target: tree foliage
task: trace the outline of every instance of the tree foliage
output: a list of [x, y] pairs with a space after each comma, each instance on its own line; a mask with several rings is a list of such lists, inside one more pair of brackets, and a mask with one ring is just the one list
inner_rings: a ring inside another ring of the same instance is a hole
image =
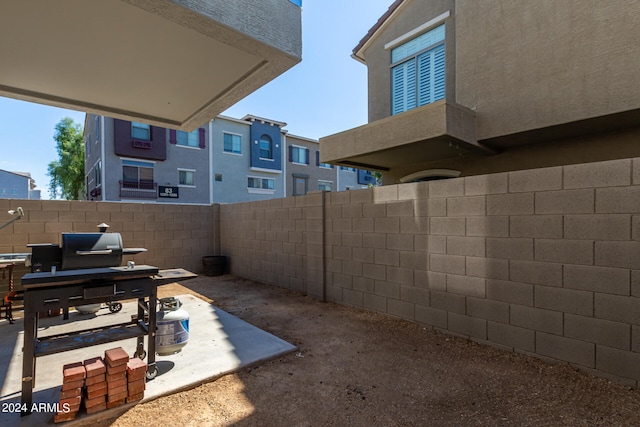
[[79, 200], [80, 197], [84, 197], [85, 189], [84, 152], [83, 132], [82, 127], [74, 122], [71, 118], [65, 117], [56, 125], [55, 130], [54, 138], [58, 155], [58, 160], [49, 163], [47, 175], [51, 177], [49, 188], [50, 195], [53, 200], [59, 197], [68, 200]]

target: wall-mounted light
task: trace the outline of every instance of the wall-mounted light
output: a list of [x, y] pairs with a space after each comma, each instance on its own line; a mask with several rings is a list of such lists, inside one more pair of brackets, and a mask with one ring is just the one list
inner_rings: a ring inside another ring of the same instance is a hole
[[12, 219], [6, 223], [0, 226], [0, 229], [4, 228], [16, 221], [24, 217], [24, 211], [22, 207], [18, 207], [14, 210], [10, 210], [9, 209], [8, 214], [12, 216], [16, 214], [18, 215], [17, 217]]

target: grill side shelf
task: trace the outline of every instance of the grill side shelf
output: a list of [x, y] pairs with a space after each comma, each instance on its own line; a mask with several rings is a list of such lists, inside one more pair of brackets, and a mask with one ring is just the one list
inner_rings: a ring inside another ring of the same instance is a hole
[[50, 272], [30, 273], [24, 275], [21, 280], [24, 289], [53, 286], [69, 284], [84, 283], [91, 281], [111, 280], [115, 281], [149, 277], [158, 274], [159, 268], [146, 265], [140, 265], [132, 268], [126, 267], [116, 267], [94, 268], [75, 270], [69, 270], [57, 271], [54, 275]]

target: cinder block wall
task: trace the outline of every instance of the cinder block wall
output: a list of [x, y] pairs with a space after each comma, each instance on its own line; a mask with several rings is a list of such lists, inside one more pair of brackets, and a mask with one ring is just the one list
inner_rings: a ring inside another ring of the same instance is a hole
[[[568, 362], [584, 370], [636, 387], [640, 378], [640, 159], [628, 159], [367, 189], [221, 207], [221, 251], [231, 257], [231, 272], [319, 296], [318, 286], [324, 282], [328, 300], [385, 313], [508, 350]], [[324, 252], [316, 247], [324, 240]]]
[[[162, 269], [179, 267], [196, 272], [202, 271], [201, 256], [214, 254], [214, 231], [215, 212], [211, 206], [160, 204], [119, 203], [76, 201], [24, 200], [0, 199], [0, 225], [13, 218], [5, 212], [20, 206], [25, 210], [25, 217], [0, 231], [0, 253], [28, 253], [27, 244], [42, 243], [60, 243], [61, 232], [98, 232], [97, 225], [104, 222], [110, 225], [109, 231], [121, 233], [124, 247], [142, 247], [149, 251], [133, 256], [125, 256], [123, 261], [132, 260], [139, 264], [146, 264], [156, 266]], [[19, 278], [28, 270], [23, 267], [17, 269], [15, 277], [19, 288]], [[0, 292], [5, 291], [8, 280], [0, 275]]]
[[323, 265], [323, 223], [323, 193], [317, 192], [305, 196], [293, 197], [227, 205], [220, 205], [220, 233], [221, 255], [227, 255], [230, 271], [241, 276], [295, 290], [323, 299], [324, 270]]

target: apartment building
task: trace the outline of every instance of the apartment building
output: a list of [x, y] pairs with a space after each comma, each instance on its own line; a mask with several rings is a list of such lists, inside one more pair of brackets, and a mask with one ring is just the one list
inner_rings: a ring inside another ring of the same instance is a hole
[[39, 190], [35, 188], [35, 183], [29, 172], [13, 172], [0, 169], [0, 198], [7, 199], [40, 199], [41, 195]]
[[284, 129], [286, 123], [249, 115], [241, 119], [219, 116], [190, 132], [163, 128], [151, 125], [88, 114], [84, 126], [87, 200], [156, 202], [161, 203], [233, 203], [307, 194], [312, 191], [339, 191], [365, 187], [372, 182], [371, 173], [350, 167], [334, 167], [320, 162], [319, 145], [317, 140], [291, 135]]
[[354, 49], [352, 57], [367, 66], [369, 124], [320, 139], [322, 162], [382, 171], [385, 183], [397, 183], [601, 161], [640, 156], [640, 85], [638, 81], [640, 49], [640, 6], [636, 0], [618, 0], [595, 2], [541, 0], [536, 2], [494, 0], [476, 1], [439, 0], [435, 1], [396, 0]]

